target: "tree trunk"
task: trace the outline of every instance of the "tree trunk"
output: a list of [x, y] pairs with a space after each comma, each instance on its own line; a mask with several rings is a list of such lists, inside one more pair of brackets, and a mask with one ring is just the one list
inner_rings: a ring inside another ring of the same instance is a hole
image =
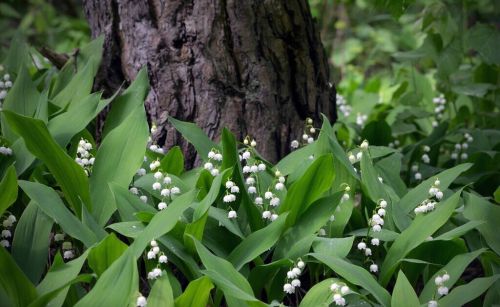
[[166, 147], [180, 143], [187, 154], [187, 160], [194, 161], [194, 155], [167, 121], [168, 116], [197, 123], [211, 138], [216, 138], [222, 127], [227, 126], [241, 141], [247, 134], [258, 141], [257, 149], [266, 158], [274, 162], [288, 152], [290, 142], [301, 135], [305, 117], [319, 118], [319, 113], [325, 113], [331, 120], [336, 120], [335, 90], [329, 82], [329, 70], [318, 32], [313, 22], [307, 0], [84, 0], [85, 13], [92, 29], [92, 36], [105, 35], [103, 62], [96, 81], [97, 86], [111, 91], [116, 89], [124, 82], [130, 82], [143, 66], [147, 66], [151, 88], [145, 103], [150, 120], [156, 123], [159, 128], [155, 139]]

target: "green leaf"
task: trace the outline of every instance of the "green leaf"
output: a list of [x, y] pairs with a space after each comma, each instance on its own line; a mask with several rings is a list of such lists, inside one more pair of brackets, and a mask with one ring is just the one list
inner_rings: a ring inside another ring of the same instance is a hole
[[460, 190], [447, 199], [437, 204], [435, 210], [424, 215], [418, 215], [408, 228], [403, 231], [396, 239], [388, 251], [384, 261], [381, 267], [380, 278], [381, 284], [385, 286], [389, 281], [401, 259], [405, 258], [408, 253], [422, 243], [443, 225], [446, 223], [453, 213], [455, 208], [459, 201], [461, 192]]
[[50, 292], [40, 296], [28, 306], [30, 307], [42, 307], [50, 305], [51, 306], [55, 306], [53, 300], [59, 297], [60, 294], [65, 293], [65, 290], [69, 288], [71, 285], [84, 282], [89, 283], [91, 282], [94, 276], [90, 274], [82, 274], [69, 281], [65, 284], [58, 288]]
[[5, 211], [14, 203], [17, 198], [18, 192], [17, 181], [17, 177], [16, 172], [14, 166], [10, 165], [8, 168], [4, 176], [0, 182], [0, 191], [2, 191], [0, 194], [0, 216], [2, 216]]
[[127, 306], [131, 302], [135, 302], [139, 278], [138, 279], [137, 263], [131, 252], [126, 252], [105, 271], [97, 281], [95, 285], [90, 292], [83, 297], [75, 306], [79, 307], [86, 306]]
[[309, 160], [309, 156], [315, 153], [316, 149], [316, 143], [313, 143], [306, 146], [296, 150], [287, 155], [276, 164], [275, 168], [281, 172], [284, 177], [292, 173], [301, 165], [305, 162]]
[[347, 256], [353, 245], [354, 240], [354, 236], [343, 238], [327, 238], [317, 237], [313, 242], [312, 246], [315, 253], [330, 255], [337, 258], [343, 258]]
[[300, 303], [299, 307], [322, 306], [328, 306], [332, 303], [333, 299], [333, 294], [330, 288], [331, 284], [337, 281], [337, 279], [331, 278], [322, 281], [314, 285], [306, 294]]
[[374, 203], [378, 203], [379, 200], [382, 199], [388, 200], [388, 196], [384, 188], [383, 184], [379, 181], [378, 177], [379, 177], [372, 163], [371, 158], [367, 150], [363, 152], [360, 165], [361, 165], [361, 184], [363, 189]]
[[28, 52], [29, 50], [27, 45], [23, 36], [23, 31], [17, 31], [11, 41], [9, 50], [4, 61], [7, 71], [12, 74], [17, 74], [22, 67], [31, 60]]
[[110, 234], [103, 240], [93, 248], [89, 254], [88, 259], [88, 263], [90, 267], [98, 276], [102, 275], [104, 271], [110, 267], [112, 263], [120, 257], [125, 251], [129, 247], [121, 241], [113, 233]]
[[493, 27], [483, 24], [478, 23], [473, 27], [466, 32], [465, 37], [465, 46], [469, 49], [473, 49], [477, 51], [486, 63], [500, 65], [500, 55], [498, 52], [498, 41], [500, 41], [500, 32]]
[[337, 274], [341, 276], [348, 281], [365, 289], [375, 297], [375, 299], [384, 306], [390, 306], [391, 297], [387, 290], [380, 286], [370, 273], [364, 269], [341, 259], [333, 257], [329, 255], [317, 253], [309, 254], [332, 269]]
[[237, 246], [233, 250], [227, 259], [233, 264], [236, 270], [240, 270], [244, 265], [259, 256], [259, 255], [273, 247], [280, 237], [285, 225], [286, 219], [288, 214], [286, 213], [280, 215], [277, 219], [267, 226], [251, 234], [246, 238]]
[[221, 169], [232, 168], [238, 161], [238, 155], [236, 143], [236, 140], [233, 134], [226, 128], [224, 128], [221, 137], [223, 161], [222, 162]]
[[438, 301], [438, 305], [443, 306], [462, 306], [480, 296], [484, 292], [495, 282], [500, 278], [500, 274], [488, 277], [476, 278], [467, 284], [459, 286], [455, 288], [447, 295]]
[[182, 152], [179, 146], [174, 146], [169, 150], [165, 156], [161, 161], [161, 165], [160, 167], [163, 171], [176, 176], [180, 176], [184, 170], [184, 157]]
[[434, 183], [436, 179], [440, 179], [440, 188], [442, 191], [446, 190], [455, 179], [462, 173], [468, 170], [473, 165], [469, 163], [464, 163], [444, 171], [427, 179], [414, 188], [408, 191], [408, 193], [395, 204], [392, 208], [394, 214], [393, 217], [394, 222], [398, 229], [403, 230], [407, 228], [411, 222], [407, 214], [419, 205], [423, 201], [428, 198], [428, 192]]
[[12, 258], [10, 254], [2, 247], [0, 247], [0, 287], [10, 299], [13, 305], [21, 307], [26, 306], [37, 297], [37, 293], [35, 287], [23, 273]]
[[280, 209], [280, 213], [290, 211], [287, 222], [287, 225], [293, 225], [298, 217], [317, 199], [321, 197], [323, 193], [327, 191], [331, 186], [334, 178], [333, 165], [333, 159], [331, 153], [317, 158], [301, 178], [293, 183], [288, 191], [287, 196]]
[[91, 177], [90, 178], [90, 188], [92, 201], [94, 205], [92, 213], [100, 225], [104, 225], [116, 209], [112, 200], [113, 196], [108, 184], [111, 182], [123, 187], [127, 187], [137, 170], [142, 164], [148, 137], [148, 129], [144, 107], [141, 105], [134, 110], [119, 126], [109, 132], [104, 139], [96, 155]]
[[214, 255], [199, 242], [200, 241], [195, 240], [195, 246], [202, 262], [207, 270], [202, 271], [203, 274], [209, 276], [212, 281], [227, 295], [246, 301], [257, 301], [253, 294], [252, 289], [246, 278], [242, 275], [233, 267], [231, 263], [224, 259], [218, 257]]
[[60, 290], [58, 294], [51, 302], [50, 306], [62, 306], [65, 300], [69, 288], [68, 284], [78, 276], [87, 257], [91, 249], [87, 249], [81, 256], [69, 262], [65, 263], [59, 253], [57, 253], [52, 265], [44, 278], [37, 287], [37, 292], [42, 296], [57, 290], [64, 286], [67, 286], [62, 290]]
[[38, 206], [41, 210], [61, 226], [65, 233], [82, 242], [85, 246], [89, 247], [98, 241], [95, 233], [89, 228], [77, 219], [66, 207], [55, 191], [51, 188], [42, 184], [26, 181], [19, 181], [19, 185], [23, 190]]
[[[169, 277], [167, 274], [163, 275], [155, 281], [147, 299], [147, 306], [152, 307], [169, 307], [174, 306], [174, 300], [172, 288], [170, 284]], [[202, 293], [196, 293], [194, 297], [204, 294]], [[205, 304], [197, 305], [199, 306], [203, 306], [207, 305], [205, 300]]]
[[203, 216], [192, 223], [187, 224], [183, 235], [184, 245], [190, 252], [194, 254], [196, 253], [196, 249], [194, 245], [192, 238], [194, 238], [198, 240], [202, 240], [206, 222], [208, 218], [208, 209]]
[[[210, 293], [214, 286], [208, 277], [204, 276], [190, 282], [187, 287], [183, 294], [175, 299], [175, 307], [190, 307], [207, 306]], [[166, 306], [172, 306], [171, 304]]]
[[33, 284], [37, 284], [44, 272], [47, 261], [48, 253], [50, 242], [50, 233], [52, 228], [53, 222], [35, 203], [31, 202], [23, 212], [16, 227], [12, 244], [12, 255], [19, 266], [30, 280]]
[[206, 134], [195, 124], [178, 120], [173, 118], [174, 117], [169, 117], [169, 120], [176, 130], [180, 132], [186, 140], [194, 146], [199, 156], [204, 160], [206, 160], [209, 152], [212, 148], [217, 148], [218, 146], [208, 138]]
[[183, 212], [190, 206], [195, 198], [196, 192], [194, 189], [175, 198], [167, 208], [157, 213], [150, 222], [129, 247], [133, 254], [136, 258], [140, 256], [149, 244], [151, 240], [158, 238], [172, 230], [178, 221]]
[[[342, 193], [337, 193], [333, 195], [321, 198], [314, 202], [300, 217], [295, 225], [290, 228], [283, 236], [278, 243], [274, 252], [273, 259], [276, 260], [283, 258], [289, 258], [293, 259], [301, 256], [309, 251], [312, 240], [303, 240], [310, 237], [314, 234], [328, 221], [330, 217], [335, 211], [340, 201]], [[309, 245], [303, 244], [309, 242]]]
[[222, 181], [227, 179], [230, 169], [227, 169], [215, 177], [211, 184], [210, 189], [207, 195], [200, 202], [195, 208], [193, 216], [193, 222], [201, 218], [216, 200], [220, 190], [221, 190]]
[[91, 207], [90, 194], [88, 188], [88, 180], [82, 168], [57, 144], [50, 134], [45, 125], [42, 121], [18, 115], [8, 111], [4, 111], [5, 118], [14, 132], [21, 136], [24, 140], [29, 151], [44, 162], [60, 186], [66, 198], [71, 205], [79, 217], [81, 214], [81, 203], [83, 202], [87, 208]]
[[51, 101], [54, 105], [59, 107], [63, 109], [72, 103], [73, 100], [80, 99], [89, 95], [92, 89], [94, 81], [94, 77], [96, 74], [100, 63], [101, 57], [100, 53], [90, 58], [83, 68], [77, 72], [77, 74], [73, 76], [69, 82]]
[[476, 227], [490, 248], [500, 255], [500, 240], [498, 240], [498, 222], [500, 219], [500, 207], [491, 203], [480, 197], [470, 193], [465, 193], [465, 209], [463, 213], [464, 217], [470, 220], [477, 221], [485, 221], [487, 222]]
[[443, 274], [443, 272], [447, 272], [450, 276], [450, 280], [446, 284], [450, 289], [460, 277], [464, 271], [469, 265], [473, 260], [486, 251], [486, 249], [481, 249], [469, 253], [457, 255], [440, 270], [430, 277], [425, 284], [425, 286], [420, 295], [420, 301], [426, 302], [432, 299], [436, 290], [436, 286], [434, 281], [437, 276]]
[[114, 197], [115, 203], [122, 221], [138, 221], [136, 216], [137, 212], [142, 212], [146, 211], [152, 213], [157, 213], [156, 209], [146, 204], [140, 200], [137, 196], [133, 194], [126, 188], [119, 185], [115, 183], [111, 183], [109, 185]]
[[391, 302], [391, 306], [400, 306], [417, 307], [421, 306], [419, 300], [412, 286], [402, 271], [399, 271], [395, 286], [394, 287]]
[[458, 238], [464, 235], [471, 230], [476, 228], [481, 225], [485, 223], [485, 221], [469, 221], [469, 222], [454, 228], [451, 230], [438, 236], [438, 237], [434, 238], [434, 240], [454, 240], [452, 239]]

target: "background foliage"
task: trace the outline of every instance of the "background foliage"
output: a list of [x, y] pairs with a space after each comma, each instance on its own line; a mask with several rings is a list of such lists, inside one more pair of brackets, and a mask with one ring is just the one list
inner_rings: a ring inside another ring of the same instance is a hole
[[[338, 92], [339, 121], [332, 125], [326, 117], [320, 122], [305, 121], [304, 130], [294, 132], [297, 141], [291, 144], [292, 152], [274, 165], [258, 154], [259, 135], [237, 141], [229, 130], [222, 130], [219, 144], [207, 138], [197, 126], [171, 118], [170, 122], [195, 147], [203, 162], [193, 170], [185, 170], [183, 154], [178, 147], [162, 149], [149, 137], [155, 123], [147, 123], [143, 102], [148, 90], [147, 72], [143, 69], [135, 81], [109, 99], [91, 89], [101, 58], [102, 38], [91, 41], [78, 2], [8, 1], [0, 3], [3, 31], [0, 37], [2, 65], [0, 159], [0, 210], [2, 234], [0, 252], [0, 302], [6, 306], [142, 306], [147, 297], [147, 306], [257, 306], [268, 305], [431, 306], [435, 302], [440, 306], [491, 306], [500, 301], [500, 242], [497, 235], [500, 195], [500, 134], [498, 129], [499, 93], [499, 4], [495, 1], [312, 1], [310, 7], [320, 26]], [[59, 70], [37, 51], [43, 45], [68, 54], [68, 62]], [[93, 136], [96, 115], [110, 104], [111, 110], [105, 122], [102, 141], [97, 145]]]

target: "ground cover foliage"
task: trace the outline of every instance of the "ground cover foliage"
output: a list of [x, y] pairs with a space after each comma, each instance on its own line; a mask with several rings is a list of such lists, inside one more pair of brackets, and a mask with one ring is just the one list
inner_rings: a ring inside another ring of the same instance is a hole
[[[88, 43], [59, 70], [47, 62], [32, 60], [38, 53], [17, 36], [4, 56], [1, 75], [0, 208], [2, 234], [0, 252], [0, 302], [6, 306], [265, 306], [342, 306], [491, 306], [500, 301], [500, 247], [496, 224], [500, 218], [498, 106], [499, 60], [495, 51], [498, 31], [486, 23], [462, 24], [460, 15], [448, 12], [455, 5], [441, 0], [424, 4], [424, 10], [397, 18], [415, 38], [414, 46], [396, 45], [373, 58], [392, 63], [391, 71], [381, 69], [365, 78], [354, 58], [333, 63], [349, 70], [338, 85], [339, 120], [332, 124], [327, 117], [305, 119], [303, 131], [294, 131], [291, 153], [273, 165], [259, 154], [259, 135], [237, 140], [229, 130], [220, 131], [220, 140], [210, 140], [196, 125], [170, 118], [171, 124], [194, 146], [200, 158], [194, 169], [185, 169], [182, 151], [177, 147], [163, 149], [154, 142], [155, 123], [148, 123], [143, 103], [148, 91], [147, 71], [143, 69], [131, 84], [108, 99], [91, 89], [101, 60], [102, 37]], [[109, 105], [111, 110], [105, 122], [101, 142], [97, 145], [93, 135], [96, 116]], [[361, 26], [357, 35], [375, 32]], [[357, 45], [353, 40], [344, 47]]]

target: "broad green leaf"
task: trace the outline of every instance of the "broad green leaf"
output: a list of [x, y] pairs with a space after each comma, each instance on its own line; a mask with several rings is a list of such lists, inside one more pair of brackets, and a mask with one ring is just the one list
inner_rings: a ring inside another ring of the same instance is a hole
[[333, 283], [339, 281], [333, 278], [328, 278], [316, 284], [310, 289], [309, 289], [304, 297], [300, 303], [299, 307], [322, 306], [329, 306], [333, 301], [333, 294], [330, 287]]
[[57, 144], [50, 134], [45, 125], [42, 121], [22, 116], [4, 110], [5, 118], [14, 132], [20, 135], [24, 140], [28, 149], [33, 154], [43, 161], [59, 184], [66, 198], [74, 210], [80, 217], [81, 213], [81, 202], [88, 208], [91, 208], [90, 194], [88, 188], [88, 180], [82, 168]]
[[434, 183], [436, 179], [440, 179], [440, 188], [442, 191], [446, 190], [453, 181], [462, 173], [469, 169], [473, 165], [469, 163], [466, 163], [455, 166], [427, 179], [414, 188], [408, 191], [408, 193], [396, 204], [392, 206], [393, 216], [393, 220], [398, 229], [403, 230], [407, 228], [410, 225], [411, 221], [408, 214], [423, 201], [428, 198], [428, 192]]
[[182, 152], [179, 146], [175, 146], [170, 149], [165, 156], [161, 161], [161, 166], [162, 171], [176, 176], [180, 176], [184, 170], [184, 157]]
[[384, 306], [390, 306], [391, 297], [387, 290], [380, 285], [378, 283], [369, 272], [362, 268], [339, 258], [331, 257], [333, 256], [317, 253], [309, 254], [332, 269], [337, 274], [341, 276], [348, 281], [365, 289], [374, 296], [377, 301]]
[[328, 154], [317, 158], [301, 178], [293, 183], [288, 191], [287, 196], [280, 209], [280, 213], [290, 211], [287, 222], [287, 225], [293, 225], [303, 212], [316, 200], [322, 196], [322, 194], [330, 188], [334, 178], [333, 163], [332, 155]]
[[[34, 117], [38, 105], [43, 103], [43, 100], [48, 98], [46, 96], [39, 93], [26, 67], [23, 65], [20, 70], [18, 76], [3, 103], [2, 107], [4, 111], [9, 111], [23, 116]], [[18, 137], [14, 133], [13, 129], [8, 122], [1, 120], [2, 134], [13, 143]]]
[[[207, 306], [210, 293], [214, 286], [208, 277], [204, 276], [190, 282], [187, 287], [183, 294], [175, 299], [175, 307], [190, 307]], [[172, 306], [171, 304], [167, 306]]]
[[238, 271], [247, 263], [259, 256], [259, 255], [273, 247], [280, 237], [285, 225], [286, 220], [288, 213], [280, 215], [277, 219], [267, 226], [251, 234], [240, 243], [231, 253], [228, 258], [229, 262], [231, 262]]
[[[147, 306], [152, 307], [169, 307], [174, 306], [174, 300], [173, 293], [167, 273], [159, 278], [155, 281], [147, 299]], [[193, 293], [194, 298], [203, 293]], [[197, 306], [206, 306], [206, 301], [205, 304], [201, 304]]]
[[419, 300], [412, 286], [402, 271], [399, 271], [395, 286], [393, 290], [391, 302], [391, 306], [400, 306], [417, 307], [421, 306]]
[[91, 251], [88, 256], [88, 262], [89, 266], [98, 276], [102, 275], [104, 271], [110, 267], [112, 263], [120, 257], [124, 253], [128, 246], [117, 238], [115, 234], [111, 233], [103, 240], [93, 247]]
[[486, 249], [481, 249], [469, 253], [457, 255], [447, 264], [440, 270], [430, 277], [426, 283], [424, 288], [421, 293], [419, 298], [421, 302], [426, 302], [431, 300], [436, 290], [436, 286], [434, 281], [437, 276], [442, 275], [445, 271], [450, 276], [450, 280], [446, 284], [450, 289], [460, 277], [464, 271], [469, 265], [473, 260], [486, 251]]
[[221, 169], [232, 168], [238, 161], [238, 155], [237, 151], [236, 140], [233, 134], [225, 127], [222, 132], [221, 139], [223, 160], [222, 162]]
[[207, 210], [203, 216], [192, 223], [187, 224], [183, 235], [184, 245], [190, 252], [194, 254], [196, 253], [196, 249], [193, 242], [192, 238], [195, 238], [197, 240], [202, 240], [206, 222], [208, 218], [208, 212]]
[[26, 306], [37, 297], [37, 293], [35, 287], [23, 273], [12, 258], [10, 254], [2, 247], [0, 247], [0, 287], [9, 298], [13, 305], [21, 307]]
[[[288, 229], [277, 244], [273, 257], [274, 261], [283, 258], [289, 258], [293, 259], [309, 252], [310, 245], [304, 245], [304, 243], [308, 242], [312, 244], [312, 241], [307, 240], [303, 241], [302, 240], [309, 237], [314, 234], [328, 221], [330, 217], [335, 211], [340, 201], [342, 193], [337, 193], [333, 195], [321, 198], [316, 201], [300, 216], [295, 225]], [[298, 254], [291, 254], [292, 251]]]
[[47, 260], [50, 242], [50, 233], [52, 228], [53, 222], [35, 203], [31, 202], [23, 212], [16, 227], [12, 244], [12, 255], [19, 266], [30, 280], [33, 284], [37, 284], [44, 272]]
[[181, 121], [169, 116], [169, 121], [174, 127], [178, 131], [182, 134], [184, 138], [194, 146], [199, 156], [204, 160], [206, 160], [209, 152], [212, 148], [217, 148], [218, 146], [208, 138], [206, 134], [196, 125], [192, 123]]
[[498, 240], [498, 222], [500, 219], [500, 207], [491, 203], [480, 197], [470, 193], [465, 193], [465, 209], [463, 213], [465, 218], [475, 221], [486, 221], [486, 223], [480, 224], [477, 228], [490, 248], [500, 255], [500, 240]]
[[96, 155], [91, 177], [90, 178], [90, 188], [92, 201], [94, 205], [91, 212], [100, 225], [104, 225], [116, 209], [113, 200], [113, 196], [108, 184], [112, 182], [123, 187], [127, 187], [136, 172], [140, 167], [143, 161], [148, 135], [148, 129], [144, 107], [141, 105], [134, 110], [131, 115], [106, 135]]
[[174, 200], [172, 202], [167, 208], [157, 213], [150, 222], [129, 247], [135, 257], [138, 258], [143, 252], [149, 244], [151, 240], [158, 238], [172, 230], [178, 221], [183, 212], [191, 205], [196, 195], [195, 190], [192, 190], [181, 195]]
[[327, 238], [317, 237], [313, 242], [312, 246], [314, 253], [324, 254], [332, 256], [339, 258], [343, 258], [347, 256], [353, 245], [354, 240], [354, 236], [350, 237], [340, 238]]
[[[53, 302], [60, 294], [65, 293], [65, 290], [72, 285], [78, 283], [86, 282], [87, 283], [91, 282], [94, 276], [90, 274], [82, 274], [71, 280], [65, 284], [58, 288], [50, 292], [40, 296], [28, 306], [30, 307], [39, 307], [52, 306], [56, 305], [55, 302]], [[60, 305], [58, 301], [57, 304]]]
[[126, 120], [139, 106], [143, 106], [149, 88], [149, 84], [147, 70], [144, 68], [138, 72], [135, 79], [125, 91], [112, 102], [113, 106], [107, 116], [103, 133], [104, 139], [108, 133], [113, 130]]
[[136, 238], [143, 231], [145, 227], [143, 223], [138, 221], [128, 221], [130, 222], [125, 222], [115, 223], [108, 226], [107, 227], [126, 237], [132, 238]]
[[216, 200], [220, 190], [221, 190], [222, 181], [227, 179], [230, 169], [227, 169], [215, 177], [211, 184], [210, 189], [207, 195], [203, 198], [197, 206], [196, 204], [195, 210], [193, 216], [193, 221], [199, 220]]
[[55, 105], [61, 108], [65, 108], [72, 103], [75, 99], [81, 99], [81, 97], [85, 97], [90, 94], [94, 81], [94, 76], [96, 75], [100, 62], [101, 58], [101, 54], [96, 54], [88, 60], [84, 67], [80, 70], [74, 75], [66, 86], [53, 98], [51, 102]]
[[209, 217], [210, 217], [216, 220], [229, 231], [239, 237], [243, 239], [245, 238], [240, 228], [227, 217], [227, 211], [219, 208], [214, 207], [210, 207], [209, 210]]
[[138, 196], [133, 194], [126, 188], [115, 183], [110, 183], [110, 189], [112, 192], [114, 197], [115, 203], [122, 221], [137, 221], [136, 214], [138, 212], [144, 211], [156, 214], [157, 210], [141, 201]]
[[278, 170], [285, 176], [286, 176], [292, 173], [301, 165], [306, 161], [308, 161], [309, 157], [316, 151], [316, 143], [313, 143], [306, 146], [296, 150], [292, 152], [278, 162], [278, 164], [274, 167]]
[[52, 265], [44, 278], [37, 287], [37, 292], [42, 296], [57, 290], [64, 286], [67, 286], [62, 290], [60, 290], [57, 296], [52, 300], [50, 305], [51, 307], [62, 306], [65, 300], [69, 288], [68, 284], [78, 276], [87, 257], [91, 249], [87, 249], [80, 257], [66, 263], [62, 259], [59, 253], [57, 253]]
[[456, 238], [458, 238], [464, 235], [471, 230], [476, 228], [481, 225], [485, 223], [485, 221], [473, 220], [454, 228], [451, 230], [438, 236], [438, 237], [434, 238], [434, 240], [452, 240]]
[[200, 241], [195, 240], [195, 245], [199, 256], [206, 269], [207, 270], [201, 272], [208, 276], [225, 294], [246, 301], [257, 301], [253, 293], [250, 285], [244, 276], [239, 273], [232, 265], [231, 263], [224, 259], [218, 257], [214, 255], [199, 242]]
[[132, 253], [126, 252], [105, 271], [97, 281], [95, 285], [90, 292], [83, 297], [75, 306], [81, 307], [86, 306], [126, 306], [131, 302], [135, 302], [136, 294], [138, 291], [138, 280], [139, 282], [136, 260]]
[[20, 31], [16, 31], [10, 43], [10, 47], [7, 53], [6, 57], [4, 61], [7, 71], [12, 74], [17, 74], [22, 66], [30, 62], [29, 49], [26, 43], [24, 35], [22, 30], [18, 30]]
[[486, 63], [500, 65], [500, 56], [498, 52], [498, 41], [500, 41], [500, 32], [495, 28], [485, 24], [478, 23], [473, 27], [466, 32], [465, 37], [465, 44], [467, 48], [477, 50], [483, 59]]
[[86, 128], [89, 123], [94, 119], [106, 104], [101, 105], [99, 104], [101, 95], [100, 93], [95, 93], [74, 101], [69, 107], [67, 111], [53, 118], [48, 122], [47, 127], [51, 134], [59, 145], [64, 148], [69, 142], [74, 135]]
[[18, 192], [17, 181], [17, 177], [16, 172], [14, 166], [10, 165], [8, 168], [4, 176], [0, 182], [0, 216], [2, 216], [5, 211], [14, 203], [17, 198]]
[[388, 200], [388, 196], [385, 190], [383, 185], [378, 178], [379, 176], [374, 167], [372, 163], [371, 158], [368, 151], [363, 151], [360, 165], [361, 169], [361, 184], [363, 189], [373, 202], [377, 204], [380, 199]]
[[459, 286], [451, 290], [449, 294], [442, 298], [438, 301], [438, 305], [443, 306], [462, 306], [480, 296], [484, 292], [495, 282], [500, 278], [500, 275], [493, 275], [495, 276], [475, 278], [467, 284]]
[[57, 193], [51, 188], [42, 184], [26, 181], [19, 181], [19, 185], [23, 190], [38, 206], [43, 212], [61, 226], [65, 233], [82, 242], [85, 246], [89, 247], [98, 241], [95, 233], [89, 228], [77, 219], [64, 204]]
[[389, 281], [401, 259], [405, 258], [408, 253], [423, 242], [443, 225], [446, 223], [453, 213], [460, 199], [460, 190], [447, 199], [437, 204], [435, 210], [424, 215], [418, 215], [408, 228], [403, 231], [396, 239], [388, 251], [384, 261], [381, 267], [380, 278], [381, 284], [385, 286]]

